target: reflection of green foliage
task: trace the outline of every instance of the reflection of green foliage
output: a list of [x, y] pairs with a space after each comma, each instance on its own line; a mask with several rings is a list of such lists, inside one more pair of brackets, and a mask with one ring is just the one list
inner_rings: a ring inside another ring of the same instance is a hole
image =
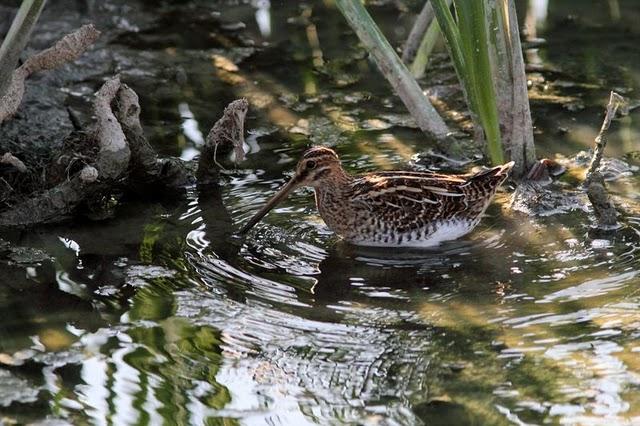
[[[493, 408], [496, 403], [505, 404], [504, 399], [496, 395], [495, 391], [509, 383], [507, 390], [517, 390], [519, 400], [526, 399], [540, 401], [556, 401], [561, 395], [557, 387], [559, 383], [570, 383], [571, 378], [561, 370], [545, 359], [528, 354], [520, 359], [508, 361], [497, 357], [502, 349], [491, 344], [499, 337], [499, 330], [488, 324], [484, 326], [468, 325], [453, 329], [447, 328], [441, 333], [435, 333], [434, 346], [443, 348], [434, 355], [438, 360], [433, 382], [429, 385], [427, 401], [416, 404], [416, 413], [428, 424], [448, 424], [442, 420], [458, 418], [458, 424], [509, 424], [506, 418]], [[464, 367], [459, 371], [448, 366], [461, 363]]]
[[129, 316], [131, 320], [136, 320], [140, 319], [149, 320], [158, 320], [166, 318], [172, 315], [175, 310], [173, 292], [175, 287], [169, 279], [165, 278], [157, 278], [152, 280], [152, 284], [146, 286], [138, 290], [133, 298]]
[[[171, 264], [172, 269], [183, 271], [187, 270], [187, 265], [183, 255], [186, 248], [186, 242], [180, 228], [171, 227], [167, 227], [164, 222], [145, 224], [141, 245], [140, 243], [139, 256], [141, 261], [150, 264], [156, 262], [161, 258]], [[157, 253], [158, 249], [161, 252]]]
[[[190, 414], [187, 408], [189, 401], [196, 397], [193, 392], [199, 383], [207, 383], [211, 387], [204, 395], [196, 396], [201, 403], [213, 409], [222, 409], [231, 399], [229, 391], [215, 380], [222, 362], [220, 333], [217, 329], [207, 326], [196, 326], [183, 319], [172, 317], [155, 327], [137, 327], [127, 331], [134, 343], [140, 346], [125, 356], [124, 361], [139, 372], [138, 385], [141, 389], [135, 394], [134, 406], [143, 414], [149, 386], [154, 386], [153, 393], [164, 406], [158, 411], [172, 424], [189, 424]], [[232, 419], [211, 418], [207, 424], [231, 425], [237, 422]], [[157, 380], [149, 380], [150, 376], [154, 376]], [[144, 423], [148, 416], [139, 420]]]
[[160, 237], [162, 232], [164, 228], [163, 224], [159, 223], [151, 223], [146, 225], [145, 225], [144, 229], [142, 243], [141, 241], [139, 252], [140, 260], [144, 262], [151, 263], [153, 260], [153, 250], [156, 243]]

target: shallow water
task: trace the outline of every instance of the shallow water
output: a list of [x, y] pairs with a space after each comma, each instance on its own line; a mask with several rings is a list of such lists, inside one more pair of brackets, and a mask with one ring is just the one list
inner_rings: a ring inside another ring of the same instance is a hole
[[[590, 214], [580, 209], [567, 214], [535, 219], [506, 210], [510, 187], [501, 192], [475, 233], [432, 250], [386, 250], [353, 247], [337, 240], [316, 215], [310, 190], [298, 191], [243, 240], [232, 234], [285, 181], [300, 154], [310, 142], [336, 146], [346, 167], [353, 172], [405, 166], [432, 145], [407, 124], [403, 109], [360, 52], [336, 11], [322, 4], [271, 4], [270, 34], [256, 22], [265, 15], [250, 4], [223, 7], [196, 1], [177, 6], [140, 5], [145, 14], [159, 14], [158, 22], [131, 15], [110, 21], [121, 31], [105, 48], [117, 52], [119, 70], [141, 97], [145, 129], [161, 152], [189, 158], [228, 101], [243, 95], [251, 101], [247, 161], [223, 173], [220, 184], [190, 189], [185, 200], [157, 203], [129, 200], [111, 220], [8, 234], [2, 237], [22, 246], [43, 249], [51, 259], [30, 253], [1, 268], [0, 305], [0, 424], [44, 420], [83, 424], [542, 424], [635, 424], [640, 422], [640, 213], [638, 193], [640, 182], [636, 169], [611, 184], [616, 199], [627, 211], [623, 228], [613, 236], [590, 233]], [[572, 154], [590, 146], [599, 126], [608, 89], [621, 86], [628, 98], [637, 99], [639, 64], [624, 47], [638, 42], [637, 18], [640, 7], [630, 0], [618, 2], [623, 13], [616, 22], [610, 3], [554, 1], [537, 36], [548, 40], [534, 53], [549, 70], [531, 76], [538, 94], [532, 105], [542, 152]], [[611, 127], [611, 156], [637, 150], [637, 112], [633, 112]], [[401, 40], [410, 22], [389, 5], [371, 8], [392, 38]], [[210, 55], [246, 56], [237, 69]], [[101, 81], [98, 75], [73, 86], [80, 95]], [[219, 22], [245, 21], [247, 29], [237, 32]], [[250, 44], [264, 45], [259, 53], [250, 52]], [[117, 2], [106, 2], [119, 12], [126, 8]], [[99, 7], [81, 13], [108, 14]], [[563, 179], [568, 187], [573, 181], [575, 173]], [[597, 31], [612, 38], [593, 37]]]

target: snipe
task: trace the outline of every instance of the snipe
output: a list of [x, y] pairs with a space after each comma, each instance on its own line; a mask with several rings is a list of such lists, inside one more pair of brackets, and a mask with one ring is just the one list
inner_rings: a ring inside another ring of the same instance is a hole
[[504, 182], [513, 166], [512, 162], [470, 175], [447, 175], [430, 172], [386, 171], [353, 176], [345, 172], [336, 153], [331, 149], [323, 147], [314, 147], [306, 151], [298, 163], [293, 177], [239, 232], [246, 233], [294, 189], [303, 186], [314, 187], [317, 207], [322, 218], [330, 229], [347, 241], [357, 245], [422, 247], [433, 246], [443, 241], [456, 239], [470, 232], [477, 225], [500, 185]]

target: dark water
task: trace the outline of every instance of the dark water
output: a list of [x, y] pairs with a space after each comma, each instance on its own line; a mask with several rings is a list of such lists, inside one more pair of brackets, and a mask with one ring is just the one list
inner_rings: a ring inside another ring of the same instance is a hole
[[[21, 246], [39, 248], [53, 257], [33, 261], [34, 252], [0, 267], [0, 425], [48, 420], [51, 424], [430, 424], [640, 424], [640, 215], [637, 168], [610, 184], [616, 200], [626, 211], [623, 228], [614, 235], [595, 236], [589, 232], [591, 215], [579, 208], [565, 215], [531, 218], [506, 210], [509, 188], [500, 194], [483, 222], [472, 235], [429, 251], [359, 249], [336, 240], [317, 215], [309, 191], [299, 191], [244, 240], [232, 234], [286, 179], [300, 153], [312, 142], [335, 146], [349, 171], [402, 167], [433, 145], [407, 123], [404, 110], [367, 60], [335, 9], [320, 2], [272, 2], [269, 12], [255, 8], [268, 2], [223, 6], [210, 2], [138, 3], [135, 7], [113, 1], [73, 10], [68, 16], [100, 16], [113, 32], [103, 51], [114, 52], [103, 73], [73, 84], [69, 103], [82, 105], [103, 76], [118, 70], [140, 95], [146, 132], [163, 155], [194, 156], [201, 139], [229, 101], [243, 95], [251, 101], [247, 162], [225, 172], [220, 184], [191, 189], [185, 200], [160, 202], [130, 200], [107, 222], [54, 227], [2, 236]], [[552, 1], [534, 36], [547, 40], [528, 56], [543, 71], [532, 71], [532, 103], [541, 153], [571, 155], [592, 145], [609, 89], [616, 88], [633, 100], [638, 98], [640, 63], [638, 55], [640, 5], [633, 1]], [[638, 113], [633, 111], [611, 127], [610, 155], [620, 156], [638, 149]], [[403, 40], [412, 20], [389, 4], [370, 8], [391, 39]], [[50, 1], [54, 11], [75, 3]], [[565, 180], [568, 188], [581, 173], [575, 170]], [[225, 24], [244, 21], [244, 30]], [[57, 28], [51, 11], [47, 28]], [[263, 21], [265, 15], [270, 17], [270, 33]], [[237, 71], [226, 60], [239, 62]]]

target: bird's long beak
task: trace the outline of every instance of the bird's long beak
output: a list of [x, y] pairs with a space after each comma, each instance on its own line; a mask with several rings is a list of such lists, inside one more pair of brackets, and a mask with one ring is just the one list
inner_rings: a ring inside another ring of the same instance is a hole
[[250, 219], [242, 228], [239, 233], [244, 234], [247, 232], [255, 225], [271, 210], [280, 202], [288, 196], [288, 194], [298, 186], [298, 181], [297, 176], [294, 176]]

